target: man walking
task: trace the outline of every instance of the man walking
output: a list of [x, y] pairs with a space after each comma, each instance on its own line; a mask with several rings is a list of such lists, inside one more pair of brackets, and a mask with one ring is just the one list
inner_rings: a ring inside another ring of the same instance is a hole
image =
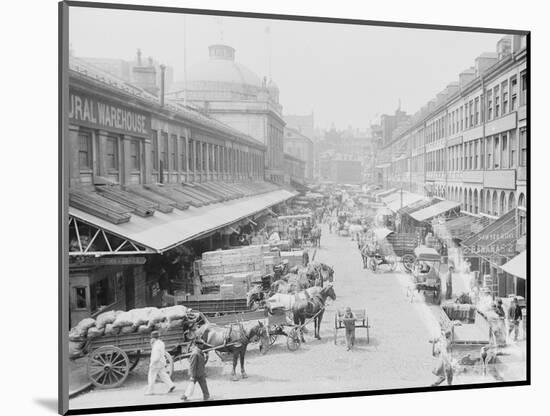
[[201, 339], [196, 339], [192, 351], [189, 361], [190, 383], [185, 392], [181, 397], [181, 401], [188, 401], [192, 395], [196, 384], [198, 383], [203, 394], [203, 400], [209, 400], [210, 396], [206, 381], [205, 363], [206, 363], [205, 357], [200, 347], [204, 344]]
[[514, 341], [517, 341], [519, 333], [519, 324], [522, 319], [522, 309], [518, 304], [518, 300], [514, 297], [512, 301], [508, 311], [509, 329], [509, 337], [514, 332]]
[[153, 331], [151, 334], [151, 346], [152, 346], [148, 376], [148, 386], [145, 395], [153, 395], [153, 390], [157, 377], [159, 377], [163, 383], [167, 384], [169, 387], [168, 394], [175, 390], [175, 385], [170, 378], [166, 370], [165, 346], [164, 342], [160, 339], [160, 335], [158, 331]]
[[342, 319], [345, 326], [346, 341], [347, 347], [347, 351], [352, 350], [355, 340], [355, 327], [356, 317], [349, 306], [345, 308], [345, 313]]
[[432, 355], [439, 358], [433, 372], [438, 378], [432, 385], [434, 387], [439, 385], [446, 380], [448, 385], [452, 385], [453, 377], [453, 370], [451, 358], [451, 332], [446, 330], [437, 341], [433, 342]]
[[449, 300], [450, 299], [452, 298], [452, 290], [453, 292], [452, 285], [452, 275], [454, 270], [454, 266], [449, 265], [448, 270], [446, 277], [446, 294], [445, 299]]

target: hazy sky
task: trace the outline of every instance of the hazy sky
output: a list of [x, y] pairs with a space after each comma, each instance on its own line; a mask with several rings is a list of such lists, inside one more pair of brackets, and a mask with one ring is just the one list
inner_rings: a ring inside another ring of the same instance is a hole
[[248, 67], [261, 77], [268, 74], [269, 67], [268, 38], [265, 27], [269, 27], [271, 47], [271, 76], [280, 88], [280, 99], [284, 114], [308, 114], [314, 111], [316, 127], [327, 128], [334, 122], [337, 128], [365, 128], [382, 113], [393, 113], [400, 98], [402, 109], [412, 114], [430, 100], [450, 82], [458, 80], [458, 73], [474, 64], [474, 58], [483, 52], [495, 52], [498, 39], [503, 35], [335, 24], [189, 15], [184, 20], [184, 15], [165, 13], [92, 9], [71, 7], [69, 40], [76, 56], [133, 59], [138, 47], [144, 54], [173, 67], [176, 81], [183, 79], [184, 57], [184, 31], [187, 35], [187, 51], [188, 67], [208, 58], [208, 45], [223, 42], [236, 48], [236, 61]]

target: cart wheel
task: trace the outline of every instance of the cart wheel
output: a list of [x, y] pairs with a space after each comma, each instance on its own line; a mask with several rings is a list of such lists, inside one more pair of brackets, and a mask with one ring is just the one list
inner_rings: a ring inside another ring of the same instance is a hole
[[287, 337], [287, 348], [291, 351], [295, 351], [299, 348], [301, 343], [299, 335], [299, 332], [297, 328], [292, 328], [294, 329], [291, 329]]
[[276, 334], [271, 334], [269, 335], [270, 341], [270, 345], [272, 346], [276, 342], [278, 335]]
[[415, 258], [413, 255], [409, 254], [405, 254], [402, 258], [402, 263], [406, 272], [411, 274], [414, 266]]
[[134, 359], [131, 363], [129, 370], [130, 371], [134, 370], [135, 368], [138, 364], [140, 360], [141, 352], [139, 351], [137, 351], [136, 355], [133, 357]]
[[87, 371], [88, 376], [93, 385], [100, 388], [112, 388], [120, 386], [126, 379], [130, 370], [130, 362], [126, 353], [122, 350], [113, 346], [102, 346], [91, 353], [88, 358]]
[[174, 370], [174, 361], [172, 355], [167, 352], [165, 352], [164, 357], [165, 355], [166, 362], [165, 369], [168, 375], [171, 377]]

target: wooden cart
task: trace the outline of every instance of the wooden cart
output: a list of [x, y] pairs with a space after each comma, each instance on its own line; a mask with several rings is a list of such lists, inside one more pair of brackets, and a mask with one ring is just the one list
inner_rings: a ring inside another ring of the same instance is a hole
[[[273, 345], [279, 336], [285, 336], [287, 339], [287, 348], [291, 351], [295, 351], [300, 348], [301, 343], [300, 338], [300, 332], [301, 326], [296, 325], [289, 319], [289, 312], [281, 308], [273, 309], [268, 315], [268, 324], [270, 339], [270, 344]], [[308, 320], [304, 325], [308, 323]]]
[[[369, 331], [370, 327], [367, 312], [366, 314], [366, 309], [354, 309], [352, 311], [356, 318], [355, 324], [355, 328], [365, 328], [367, 335], [367, 343], [370, 343], [370, 333]], [[334, 343], [336, 346], [338, 335], [338, 330], [346, 328], [343, 321], [343, 317], [346, 312], [342, 309], [338, 309], [335, 315], [334, 322]]]
[[[88, 355], [87, 372], [89, 379], [94, 386], [101, 388], [114, 388], [119, 386], [125, 381], [129, 374], [137, 365], [141, 356], [149, 354], [151, 350], [150, 334], [132, 333], [110, 336], [101, 336], [88, 340], [84, 348]], [[166, 348], [166, 370], [170, 376], [174, 368], [174, 361], [186, 358], [189, 354], [190, 340], [187, 339], [187, 332], [182, 326], [161, 331], [161, 336]]]

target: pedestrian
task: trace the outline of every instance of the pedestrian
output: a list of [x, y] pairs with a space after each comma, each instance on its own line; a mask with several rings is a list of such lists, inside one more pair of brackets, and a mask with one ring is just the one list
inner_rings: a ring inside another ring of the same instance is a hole
[[453, 377], [453, 370], [451, 358], [451, 331], [445, 331], [438, 340], [433, 343], [432, 355], [438, 357], [438, 360], [433, 372], [439, 378], [431, 385], [435, 387], [439, 385], [446, 380], [448, 385], [452, 385]]
[[513, 331], [514, 337], [514, 341], [518, 341], [519, 329], [519, 321], [522, 320], [522, 308], [518, 305], [518, 301], [515, 296], [512, 301], [508, 311], [509, 329], [509, 337]]
[[189, 366], [190, 382], [181, 398], [182, 401], [188, 401], [192, 395], [196, 384], [198, 383], [201, 389], [203, 396], [203, 400], [210, 400], [210, 396], [207, 385], [205, 367], [206, 360], [204, 354], [200, 348], [204, 346], [204, 342], [200, 339], [196, 339], [193, 345], [191, 355], [189, 358]]
[[448, 300], [452, 298], [452, 276], [454, 271], [454, 267], [453, 266], [449, 266], [446, 278], [446, 294], [445, 298]]
[[157, 377], [164, 383], [169, 386], [168, 394], [175, 390], [175, 385], [168, 374], [166, 369], [165, 346], [164, 342], [160, 339], [160, 335], [158, 331], [152, 331], [150, 342], [152, 347], [148, 375], [148, 386], [145, 395], [153, 395], [153, 390]]
[[498, 344], [505, 344], [506, 333], [505, 324], [505, 313], [502, 304], [502, 299], [498, 298], [493, 304], [493, 310], [497, 316], [497, 320], [496, 327], [494, 330], [497, 340], [503, 340]]
[[347, 351], [352, 350], [355, 340], [355, 327], [356, 317], [354, 313], [352, 312], [351, 307], [347, 306], [342, 320], [344, 324], [345, 328]]

